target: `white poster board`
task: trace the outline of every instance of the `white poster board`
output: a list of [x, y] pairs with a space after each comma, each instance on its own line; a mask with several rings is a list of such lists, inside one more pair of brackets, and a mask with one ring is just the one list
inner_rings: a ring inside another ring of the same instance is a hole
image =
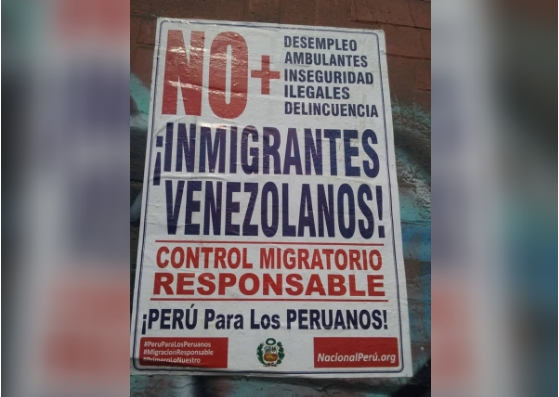
[[384, 32], [267, 24], [159, 19], [155, 49], [142, 214], [131, 335], [131, 370], [138, 373], [241, 374], [264, 376], [340, 377], [412, 376], [408, 313]]

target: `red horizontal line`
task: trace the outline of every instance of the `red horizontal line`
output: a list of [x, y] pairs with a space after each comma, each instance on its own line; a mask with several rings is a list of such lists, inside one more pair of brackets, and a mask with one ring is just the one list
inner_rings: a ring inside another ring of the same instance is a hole
[[217, 243], [226, 244], [257, 244], [280, 245], [304, 245], [327, 246], [384, 246], [384, 244], [368, 243], [332, 243], [310, 242], [281, 242], [243, 241], [218, 241], [196, 240], [155, 240], [156, 243], [182, 243], [205, 244], [219, 244]]
[[375, 300], [353, 299], [286, 299], [276, 299], [254, 298], [151, 298], [151, 301], [239, 301], [262, 302], [268, 301], [273, 302], [338, 302], [388, 302], [388, 300]]

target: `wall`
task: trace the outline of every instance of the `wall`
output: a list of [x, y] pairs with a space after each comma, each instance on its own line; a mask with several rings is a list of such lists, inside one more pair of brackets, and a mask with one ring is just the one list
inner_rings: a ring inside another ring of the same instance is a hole
[[430, 117], [431, 85], [430, 74], [431, 42], [430, 21], [431, 3], [423, 0], [268, 0], [132, 0], [130, 5], [131, 107], [130, 131], [131, 135], [131, 281], [134, 276], [139, 222], [149, 99], [157, 16], [294, 24], [370, 29], [382, 29], [386, 32], [389, 75], [393, 109], [405, 264], [407, 281], [413, 362], [415, 375], [413, 379], [369, 380], [316, 380], [228, 377], [135, 376], [131, 378], [131, 395], [135, 397], [148, 396], [328, 396], [424, 395], [430, 386], [431, 326], [430, 302], [431, 258], [430, 162], [431, 124]]

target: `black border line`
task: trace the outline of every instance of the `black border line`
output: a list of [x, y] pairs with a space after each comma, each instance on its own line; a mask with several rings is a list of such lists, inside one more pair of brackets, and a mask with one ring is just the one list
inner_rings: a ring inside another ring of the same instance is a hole
[[393, 248], [397, 291], [398, 312], [400, 337], [399, 341], [400, 349], [400, 361], [402, 366], [400, 370], [364, 371], [336, 371], [328, 372], [306, 371], [276, 371], [272, 372], [260, 371], [225, 371], [205, 370], [197, 368], [193, 369], [156, 369], [138, 368], [135, 357], [138, 326], [138, 314], [144, 256], [145, 240], [149, 198], [149, 177], [151, 173], [151, 157], [155, 118], [155, 109], [157, 98], [153, 98], [152, 111], [152, 124], [149, 139], [149, 148], [148, 181], [143, 181], [148, 184], [146, 189], [144, 223], [144, 227], [142, 239], [142, 252], [139, 269], [138, 291], [136, 291], [136, 305], [135, 309], [136, 321], [134, 325], [134, 339], [132, 355], [132, 364], [136, 370], [151, 373], [186, 372], [190, 370], [195, 373], [230, 374], [259, 374], [272, 375], [276, 374], [293, 375], [304, 374], [317, 375], [340, 374], [403, 373], [405, 366], [405, 360], [403, 352], [402, 329], [397, 258], [394, 226], [391, 178], [386, 121], [386, 113], [383, 82], [383, 75], [380, 48], [380, 41], [378, 36], [374, 31], [358, 30], [334, 29], [326, 27], [320, 27], [308, 28], [291, 25], [257, 24], [250, 24], [228, 23], [224, 21], [208, 21], [163, 19], [159, 27], [159, 41], [154, 54], [157, 58], [156, 69], [153, 83], [155, 93], [156, 92], [158, 72], [160, 61], [159, 57], [163, 23], [178, 23], [208, 25], [235, 26], [253, 28], [264, 27], [274, 29], [296, 30], [336, 32], [341, 32], [355, 34], [370, 34], [375, 36], [377, 40], [378, 62], [381, 86], [385, 142], [388, 171], [388, 178], [390, 201], [390, 210], [392, 226]]

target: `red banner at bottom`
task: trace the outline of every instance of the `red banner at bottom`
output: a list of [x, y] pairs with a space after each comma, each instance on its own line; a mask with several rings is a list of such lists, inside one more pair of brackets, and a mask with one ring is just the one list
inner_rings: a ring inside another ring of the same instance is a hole
[[398, 367], [400, 364], [398, 348], [398, 339], [389, 337], [350, 337], [346, 338], [336, 337], [314, 337], [314, 368], [345, 368], [368, 367]]
[[169, 366], [192, 367], [219, 368], [227, 368], [228, 364], [228, 338], [157, 338], [147, 337], [140, 340], [140, 364], [146, 366]]

